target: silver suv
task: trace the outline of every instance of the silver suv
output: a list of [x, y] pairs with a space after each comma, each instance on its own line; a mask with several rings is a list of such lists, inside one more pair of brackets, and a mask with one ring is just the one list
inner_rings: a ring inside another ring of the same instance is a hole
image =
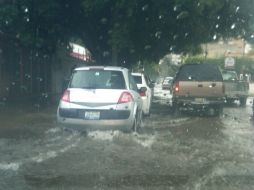
[[126, 131], [137, 130], [142, 121], [142, 101], [136, 84], [131, 74], [128, 69], [120, 67], [100, 66], [89, 66], [87, 67], [81, 67], [74, 70], [71, 80], [60, 101], [57, 113], [58, 122], [66, 127], [71, 127], [88, 130], [91, 129], [119, 129]]

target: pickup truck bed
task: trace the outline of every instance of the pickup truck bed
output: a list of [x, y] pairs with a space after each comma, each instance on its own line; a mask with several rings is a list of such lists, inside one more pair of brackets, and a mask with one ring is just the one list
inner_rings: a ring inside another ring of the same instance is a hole
[[225, 89], [225, 96], [227, 103], [232, 103], [236, 100], [238, 100], [240, 101], [240, 105], [242, 106], [246, 105], [246, 100], [248, 96], [249, 90], [249, 84], [248, 82], [239, 80], [235, 71], [228, 71], [224, 70], [222, 73], [224, 81]]

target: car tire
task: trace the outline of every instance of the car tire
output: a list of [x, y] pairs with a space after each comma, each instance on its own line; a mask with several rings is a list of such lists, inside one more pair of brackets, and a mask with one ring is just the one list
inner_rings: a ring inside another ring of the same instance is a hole
[[133, 122], [132, 131], [138, 133], [140, 130], [143, 120], [143, 112], [141, 111], [142, 112], [137, 112], [137, 113]]
[[138, 127], [137, 116], [135, 116], [132, 127], [132, 131], [135, 132], [137, 132]]
[[150, 107], [147, 113], [142, 112], [142, 115], [145, 117], [150, 117]]
[[215, 107], [215, 111], [214, 116], [217, 117], [221, 116], [223, 113], [223, 106], [219, 105]]
[[173, 108], [172, 106], [173, 110], [173, 115], [176, 117], [182, 116], [181, 115], [180, 107], [175, 103], [173, 103]]
[[242, 97], [241, 99], [240, 97], [240, 106], [246, 106], [247, 97], [246, 99], [246, 97]]

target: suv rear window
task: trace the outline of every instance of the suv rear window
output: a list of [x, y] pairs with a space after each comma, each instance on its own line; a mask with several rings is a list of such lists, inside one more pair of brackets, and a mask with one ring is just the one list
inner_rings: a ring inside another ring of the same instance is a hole
[[216, 65], [208, 64], [186, 64], [181, 67], [176, 77], [176, 80], [187, 81], [223, 81], [221, 73], [219, 69]]
[[222, 71], [223, 80], [227, 81], [230, 80], [237, 80], [237, 78], [238, 78], [236, 73], [232, 71]]
[[142, 84], [142, 77], [141, 76], [137, 76], [133, 75], [133, 77], [136, 83], [138, 84]]
[[70, 88], [75, 88], [94, 89], [126, 89], [126, 86], [122, 71], [118, 71], [98, 70], [79, 70], [73, 72], [72, 79], [70, 84]]

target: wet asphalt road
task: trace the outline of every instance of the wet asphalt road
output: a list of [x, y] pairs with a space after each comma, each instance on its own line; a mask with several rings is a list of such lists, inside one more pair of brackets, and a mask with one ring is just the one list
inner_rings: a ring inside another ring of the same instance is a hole
[[55, 108], [50, 108], [36, 112], [35, 110], [25, 111], [21, 108], [13, 110], [1, 110], [0, 115], [0, 189], [28, 190], [37, 189], [63, 190], [100, 189], [180, 189], [211, 190], [224, 189], [228, 190], [241, 189], [254, 189], [254, 122], [251, 116], [252, 112], [250, 98], [246, 107], [240, 107], [236, 104], [225, 107], [222, 117], [208, 117], [195, 114], [173, 117], [166, 100], [155, 99], [150, 117], [145, 119], [140, 134], [125, 134], [119, 131], [97, 131], [85, 133], [74, 131], [67, 131], [57, 127], [55, 119]]

